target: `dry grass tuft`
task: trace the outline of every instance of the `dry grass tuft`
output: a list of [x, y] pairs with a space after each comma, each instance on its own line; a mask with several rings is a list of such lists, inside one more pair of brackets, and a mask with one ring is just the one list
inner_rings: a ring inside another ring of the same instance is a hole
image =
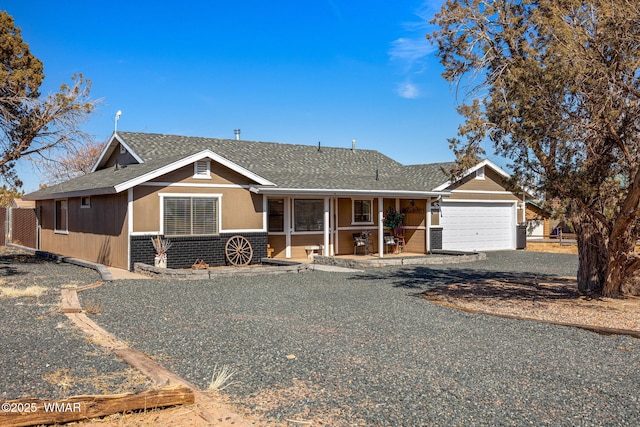
[[56, 386], [60, 389], [62, 396], [66, 398], [68, 396], [68, 392], [72, 385], [78, 381], [74, 374], [68, 368], [64, 368], [56, 371], [50, 374], [45, 375], [43, 379], [51, 384]]
[[97, 302], [93, 300], [88, 300], [85, 302], [83, 302], [84, 308], [86, 313], [97, 315], [96, 314], [101, 314], [103, 306], [102, 303]]
[[141, 390], [151, 388], [152, 382], [146, 377], [133, 368], [128, 368], [123, 371], [119, 371], [101, 375], [93, 368], [88, 369], [92, 373], [91, 377], [78, 381], [83, 383], [90, 384], [102, 394], [116, 394], [129, 392], [136, 389]]
[[214, 371], [212, 375], [212, 379], [208, 387], [208, 391], [218, 392], [223, 390], [236, 382], [231, 381], [231, 379], [235, 373], [225, 364], [219, 371], [217, 365], [214, 367]]
[[39, 297], [49, 290], [48, 288], [36, 285], [32, 285], [25, 288], [19, 288], [12, 286], [6, 286], [0, 287], [0, 298], [9, 298], [32, 297]]

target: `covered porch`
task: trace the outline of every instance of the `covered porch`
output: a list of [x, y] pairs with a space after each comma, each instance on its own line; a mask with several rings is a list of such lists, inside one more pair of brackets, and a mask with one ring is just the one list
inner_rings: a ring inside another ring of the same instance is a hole
[[[399, 256], [424, 255], [429, 253], [431, 244], [431, 229], [433, 216], [432, 209], [442, 196], [449, 196], [447, 192], [397, 192], [378, 194], [367, 191], [348, 191], [327, 195], [311, 191], [293, 192], [284, 195], [282, 189], [270, 188], [257, 191], [264, 194], [265, 227], [268, 233], [268, 241], [274, 258], [297, 259], [308, 259], [311, 252], [324, 256], [349, 256], [382, 258]], [[402, 242], [398, 241], [397, 231], [385, 228], [385, 215], [390, 211], [401, 213], [404, 217], [402, 223]], [[361, 237], [364, 232], [367, 244], [364, 249], [356, 244], [356, 238]], [[396, 244], [389, 244], [395, 238]]]

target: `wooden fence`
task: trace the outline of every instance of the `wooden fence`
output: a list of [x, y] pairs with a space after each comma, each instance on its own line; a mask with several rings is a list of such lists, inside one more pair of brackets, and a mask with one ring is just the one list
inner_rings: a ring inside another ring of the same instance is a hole
[[37, 216], [35, 208], [22, 208], [10, 207], [8, 208], [0, 208], [0, 246], [4, 246], [8, 243], [13, 243], [32, 248], [39, 249], [39, 242]]

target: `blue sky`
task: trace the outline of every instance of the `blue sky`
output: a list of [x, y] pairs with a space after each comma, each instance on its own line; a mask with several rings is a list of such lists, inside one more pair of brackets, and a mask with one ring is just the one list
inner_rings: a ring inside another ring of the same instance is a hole
[[[348, 147], [355, 138], [358, 148], [377, 150], [405, 164], [440, 162], [454, 159], [446, 139], [455, 136], [460, 120], [455, 111], [456, 100], [453, 91], [440, 76], [442, 69], [424, 35], [430, 31], [427, 22], [443, 1], [280, 0], [264, 1], [98, 1], [5, 0], [0, 7], [13, 16], [31, 50], [44, 64], [46, 77], [42, 92], [46, 94], [69, 82], [72, 74], [80, 72], [93, 82], [92, 97], [104, 99], [99, 109], [83, 127], [97, 140], [104, 141], [113, 133], [115, 112], [123, 111], [117, 129], [127, 131], [233, 138], [235, 128], [241, 129], [241, 138], [249, 140]], [[22, 176], [27, 192], [36, 189], [40, 180], [36, 172], [22, 164]]]

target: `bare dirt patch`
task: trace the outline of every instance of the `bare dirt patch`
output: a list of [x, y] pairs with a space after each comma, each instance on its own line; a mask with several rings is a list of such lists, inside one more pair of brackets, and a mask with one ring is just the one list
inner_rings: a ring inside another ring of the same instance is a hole
[[640, 297], [631, 297], [622, 299], [606, 298], [591, 298], [579, 295], [575, 281], [571, 279], [538, 280], [534, 279], [524, 279], [520, 280], [482, 280], [472, 283], [456, 283], [423, 293], [424, 297], [430, 301], [446, 306], [471, 312], [547, 322], [557, 324], [576, 326], [613, 333], [629, 331], [632, 335], [640, 337]]
[[526, 251], [531, 252], [546, 252], [557, 253], [578, 254], [578, 249], [576, 243], [569, 243], [563, 242], [562, 245], [559, 241], [555, 242], [537, 242], [527, 241], [526, 247]]

